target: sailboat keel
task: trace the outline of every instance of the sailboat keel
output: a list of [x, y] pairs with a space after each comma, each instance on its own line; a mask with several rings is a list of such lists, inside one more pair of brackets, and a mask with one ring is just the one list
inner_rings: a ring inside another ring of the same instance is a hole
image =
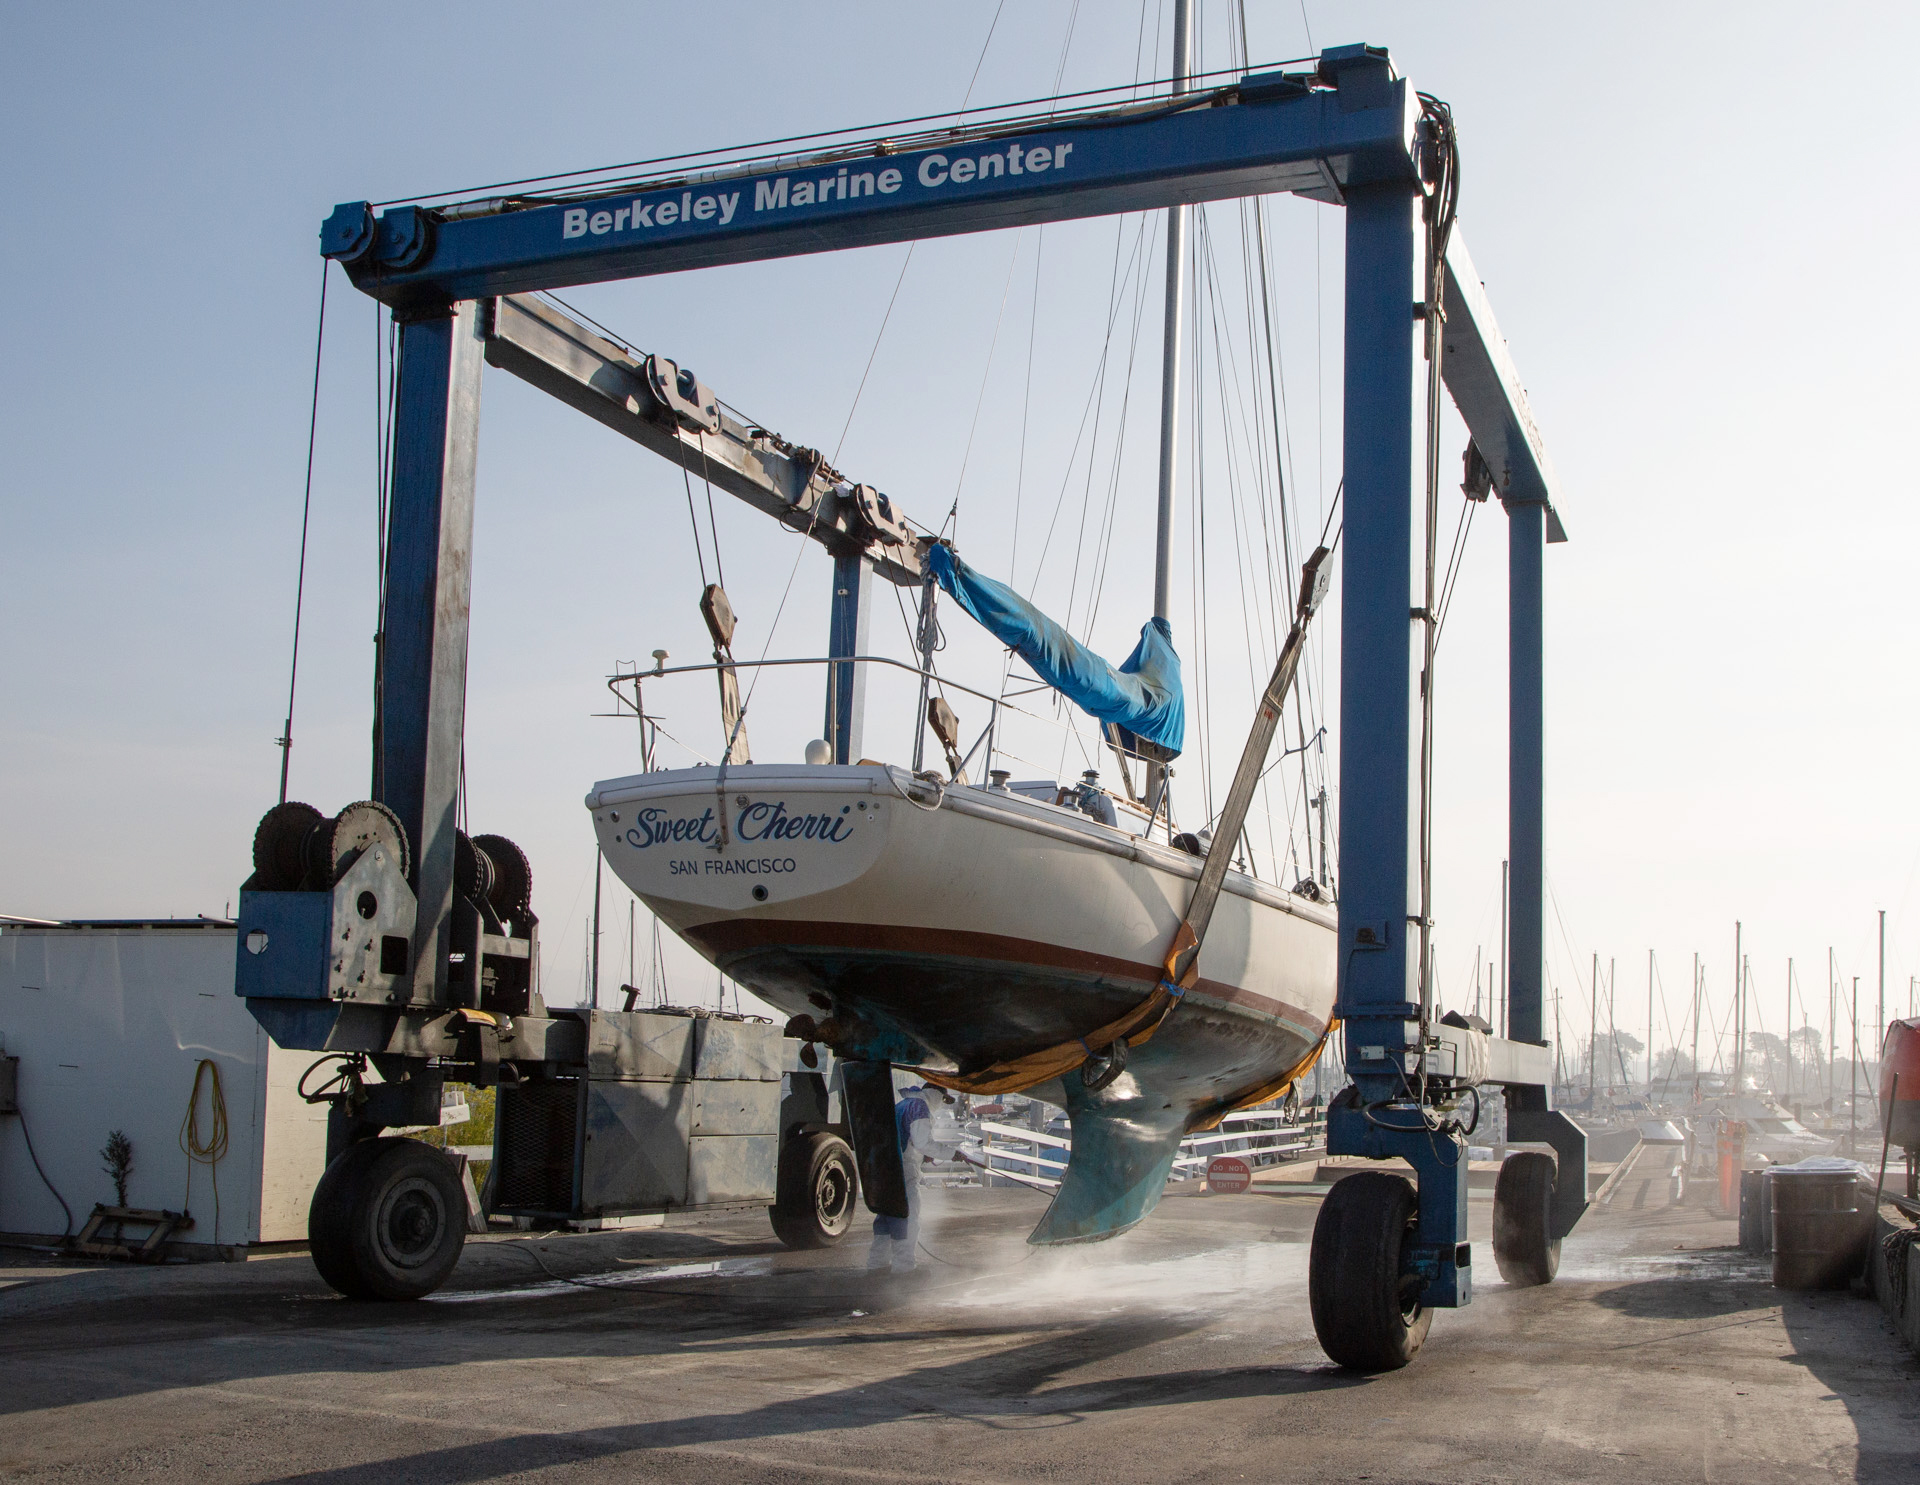
[[1072, 1131], [1072, 1149], [1066, 1172], [1048, 1210], [1027, 1241], [1037, 1245], [1060, 1245], [1098, 1241], [1121, 1234], [1144, 1219], [1158, 1204], [1189, 1121], [1187, 1111], [1145, 1090], [1133, 1074], [1123, 1073], [1101, 1092], [1088, 1092], [1077, 1072], [1062, 1079]]

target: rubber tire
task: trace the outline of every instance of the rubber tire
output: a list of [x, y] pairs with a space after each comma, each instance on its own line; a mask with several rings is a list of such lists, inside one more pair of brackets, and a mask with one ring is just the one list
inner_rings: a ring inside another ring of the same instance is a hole
[[1323, 1201], [1315, 1225], [1310, 1254], [1309, 1299], [1315, 1333], [1325, 1353], [1338, 1365], [1362, 1372], [1392, 1371], [1406, 1366], [1422, 1346], [1431, 1326], [1432, 1310], [1417, 1303], [1419, 1278], [1401, 1273], [1401, 1258], [1418, 1214], [1414, 1187], [1402, 1177], [1384, 1171], [1364, 1171], [1338, 1180]]
[[314, 1264], [329, 1285], [348, 1298], [389, 1301], [416, 1300], [436, 1290], [451, 1273], [465, 1244], [467, 1200], [454, 1164], [442, 1151], [408, 1138], [382, 1137], [353, 1144], [327, 1168], [315, 1190], [309, 1210], [309, 1245]]
[[775, 1202], [768, 1212], [775, 1235], [787, 1248], [799, 1250], [826, 1248], [839, 1242], [851, 1229], [858, 1201], [857, 1162], [848, 1143], [827, 1131], [794, 1135], [785, 1144], [779, 1164]]
[[1509, 1155], [1503, 1163], [1496, 1182], [1493, 1218], [1493, 1248], [1498, 1271], [1505, 1282], [1514, 1287], [1535, 1287], [1552, 1282], [1557, 1272], [1562, 1242], [1551, 1236], [1552, 1210], [1558, 1166], [1553, 1156], [1537, 1151], [1520, 1151]]

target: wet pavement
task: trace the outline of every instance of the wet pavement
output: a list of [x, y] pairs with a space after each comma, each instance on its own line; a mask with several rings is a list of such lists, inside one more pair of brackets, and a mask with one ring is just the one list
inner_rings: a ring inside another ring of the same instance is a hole
[[1847, 1294], [1786, 1295], [1769, 1287], [1764, 1263], [1733, 1250], [1734, 1224], [1669, 1202], [1664, 1169], [1632, 1173], [1567, 1243], [1559, 1283], [1515, 1291], [1498, 1282], [1487, 1238], [1490, 1202], [1474, 1193], [1475, 1303], [1437, 1316], [1426, 1349], [1405, 1372], [1365, 1378], [1332, 1368], [1315, 1345], [1305, 1299], [1308, 1241], [1322, 1188], [1274, 1185], [1239, 1196], [1171, 1196], [1140, 1229], [1107, 1245], [1041, 1252], [1023, 1244], [1042, 1199], [1023, 1190], [929, 1192], [920, 1268], [908, 1275], [868, 1276], [863, 1235], [817, 1254], [784, 1252], [757, 1212], [669, 1230], [473, 1241], [447, 1289], [427, 1302], [389, 1307], [336, 1298], [301, 1255], [196, 1267], [44, 1269], [10, 1259], [0, 1303], [0, 1479], [228, 1482], [691, 1480], [740, 1485], [823, 1480], [1094, 1481], [1367, 1480], [1382, 1485], [1469, 1481], [1920, 1480], [1920, 1365], [1893, 1339], [1874, 1304]]

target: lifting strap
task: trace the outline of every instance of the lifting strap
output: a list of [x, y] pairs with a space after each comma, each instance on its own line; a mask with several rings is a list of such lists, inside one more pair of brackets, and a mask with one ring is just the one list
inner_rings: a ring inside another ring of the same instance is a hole
[[[1147, 999], [1114, 1021], [1072, 1040], [968, 1074], [916, 1069], [926, 1081], [951, 1090], [972, 1093], [1020, 1092], [1104, 1057], [1122, 1056], [1119, 1045], [1138, 1046], [1149, 1040], [1197, 980], [1198, 956], [1259, 779], [1303, 650], [1307, 629], [1327, 590], [1329, 549], [1321, 545], [1305, 563], [1295, 616], [1258, 710], [1185, 915], [1167, 951], [1162, 976]], [[1325, 1035], [1306, 1061], [1273, 1086], [1280, 1087], [1310, 1066], [1324, 1042]]]

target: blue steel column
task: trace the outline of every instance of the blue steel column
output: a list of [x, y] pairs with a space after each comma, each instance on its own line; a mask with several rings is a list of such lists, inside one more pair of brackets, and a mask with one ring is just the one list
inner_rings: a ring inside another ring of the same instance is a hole
[[[872, 577], [871, 567], [858, 551], [834, 553], [833, 590], [828, 655], [832, 658], [866, 653]], [[855, 763], [861, 755], [861, 738], [864, 709], [865, 675], [862, 667], [848, 664], [830, 666], [824, 731], [832, 749], [832, 761], [837, 764]]]
[[1411, 181], [1349, 188], [1347, 198], [1341, 702], [1340, 958], [1339, 1013], [1344, 1023], [1346, 1064], [1360, 1108], [1342, 1099], [1329, 1111], [1329, 1153], [1406, 1158], [1416, 1171], [1419, 1224], [1402, 1257], [1403, 1272], [1422, 1277], [1421, 1302], [1435, 1306], [1465, 1305], [1471, 1296], [1463, 1141], [1428, 1129], [1425, 1110], [1411, 1097], [1421, 1053], [1418, 934], [1408, 918], [1418, 903], [1419, 674], [1415, 638], [1415, 375], [1421, 199]]
[[[1418, 966], [1408, 922], [1417, 880], [1416, 741], [1411, 723], [1417, 701], [1412, 619], [1413, 585], [1415, 289], [1418, 197], [1411, 183], [1396, 182], [1348, 190], [1346, 247], [1341, 688], [1339, 987], [1348, 1068], [1370, 1103], [1400, 1090], [1400, 1072], [1388, 1060], [1415, 1042], [1418, 993]], [[1363, 1059], [1368, 1047], [1383, 1048], [1386, 1057]]]
[[[1546, 507], [1538, 501], [1505, 501], [1509, 524], [1509, 837], [1511, 910], [1509, 928], [1509, 1038], [1544, 1045], [1544, 715], [1543, 580]], [[1558, 1156], [1550, 1230], [1556, 1239], [1569, 1234], [1587, 1206], [1586, 1135], [1571, 1119], [1551, 1107], [1551, 1086], [1509, 1086], [1505, 1091], [1509, 1139], [1550, 1143]]]
[[1509, 546], [1509, 854], [1511, 865], [1511, 910], [1509, 930], [1509, 1036], [1516, 1041], [1544, 1044], [1543, 975], [1544, 830], [1543, 811], [1543, 586], [1544, 506], [1537, 502], [1511, 502], [1507, 505]]
[[380, 733], [382, 801], [395, 810], [412, 846], [418, 913], [414, 950], [414, 1000], [444, 1000], [453, 888], [456, 814], [463, 737], [470, 585], [470, 556], [483, 341], [478, 303], [466, 300], [439, 315], [408, 320], [402, 329], [389, 522]]

